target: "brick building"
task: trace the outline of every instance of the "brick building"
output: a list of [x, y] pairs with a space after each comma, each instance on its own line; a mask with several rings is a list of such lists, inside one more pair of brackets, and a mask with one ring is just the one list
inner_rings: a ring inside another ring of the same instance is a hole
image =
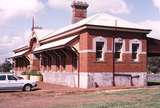
[[43, 75], [44, 82], [65, 85], [73, 87], [87, 88], [94, 87], [124, 86], [146, 86], [147, 64], [147, 35], [151, 30], [145, 28], [130, 22], [124, 20], [114, 16], [103, 13], [87, 17], [87, 12], [88, 4], [84, 2], [77, 1], [72, 3], [72, 24], [56, 31], [51, 33], [44, 33], [45, 30], [40, 30], [33, 27], [32, 32], [32, 37], [28, 43], [28, 45], [14, 50], [15, 53], [13, 57], [12, 57], [15, 62], [14, 67], [15, 72], [20, 73], [26, 71], [35, 70], [40, 71]]

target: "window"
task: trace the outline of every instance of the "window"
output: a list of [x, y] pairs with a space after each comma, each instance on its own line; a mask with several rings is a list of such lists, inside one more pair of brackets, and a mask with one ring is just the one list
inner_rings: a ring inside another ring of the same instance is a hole
[[104, 42], [96, 42], [96, 60], [103, 60], [103, 56], [104, 50], [103, 52]]
[[138, 54], [139, 44], [132, 44], [132, 59], [135, 61], [139, 60], [138, 59]]
[[116, 61], [122, 61], [122, 53], [124, 49], [123, 46], [124, 48], [124, 42], [122, 38], [120, 37], [114, 39], [116, 40], [114, 41], [115, 43], [114, 49], [115, 47], [114, 53], [114, 57]]
[[115, 58], [118, 62], [121, 58], [121, 55], [122, 43], [115, 43]]
[[6, 76], [4, 75], [0, 75], [0, 81], [6, 80]]
[[101, 36], [96, 36], [93, 40], [93, 52], [94, 50], [96, 57], [95, 55], [95, 60], [98, 61], [104, 61], [104, 56], [106, 51], [107, 53], [107, 39], [105, 37]]
[[12, 75], [8, 75], [8, 80], [18, 80]]
[[142, 41], [138, 39], [133, 39], [131, 40], [130, 41], [130, 50], [131, 56], [131, 60], [135, 62], [138, 62], [140, 58], [139, 55], [141, 52], [142, 54]]

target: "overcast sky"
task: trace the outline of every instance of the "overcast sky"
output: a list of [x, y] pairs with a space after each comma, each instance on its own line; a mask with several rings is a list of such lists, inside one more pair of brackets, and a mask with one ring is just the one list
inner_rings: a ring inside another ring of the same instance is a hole
[[[63, 27], [70, 24], [71, 22], [71, 10], [70, 3], [71, 5], [71, 0], [0, 0], [0, 55], [0, 63], [3, 62], [4, 58], [8, 57], [12, 55], [12, 50], [25, 44], [29, 38], [31, 27], [32, 16], [35, 16], [35, 21], [36, 25], [43, 27], [45, 29], [49, 29], [54, 31], [59, 28]], [[129, 21], [144, 25], [149, 28], [153, 30], [153, 32], [149, 35], [151, 36], [160, 39], [160, 26], [160, 0], [80, 0], [82, 1], [86, 1], [89, 3], [88, 16], [94, 15], [94, 14], [103, 12], [114, 15]]]

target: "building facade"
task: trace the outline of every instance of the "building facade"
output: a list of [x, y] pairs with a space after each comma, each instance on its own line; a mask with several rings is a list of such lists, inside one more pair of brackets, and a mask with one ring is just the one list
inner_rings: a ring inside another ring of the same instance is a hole
[[88, 88], [97, 87], [125, 86], [146, 86], [147, 64], [147, 35], [150, 31], [150, 30], [116, 17], [103, 13], [94, 15], [90, 17], [87, 17], [87, 12], [88, 4], [84, 2], [77, 1], [72, 3], [73, 15], [72, 24], [56, 31], [55, 32], [46, 34], [42, 39], [36, 28], [32, 30], [33, 34], [28, 45], [14, 50], [15, 54], [12, 58], [15, 62], [14, 70], [18, 73], [34, 70], [40, 71], [43, 75], [44, 82], [47, 82], [55, 84], [66, 85], [72, 87]]

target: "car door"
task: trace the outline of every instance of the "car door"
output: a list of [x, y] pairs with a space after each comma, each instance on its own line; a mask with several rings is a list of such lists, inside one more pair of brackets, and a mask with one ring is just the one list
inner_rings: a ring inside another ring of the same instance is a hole
[[7, 75], [8, 80], [10, 89], [16, 90], [17, 89], [21, 89], [23, 87], [23, 83], [19, 80], [13, 75]]
[[0, 75], [0, 90], [6, 90], [8, 87], [9, 86], [8, 83], [6, 76], [7, 75]]

